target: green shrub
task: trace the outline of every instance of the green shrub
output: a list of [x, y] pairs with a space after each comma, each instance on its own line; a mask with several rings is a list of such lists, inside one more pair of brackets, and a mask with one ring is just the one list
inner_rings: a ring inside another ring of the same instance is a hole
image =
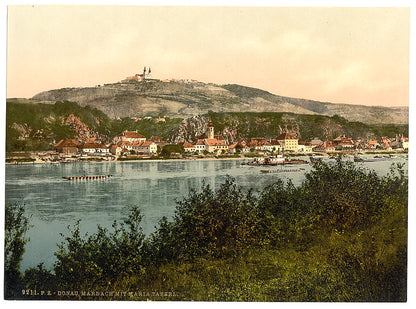
[[[344, 162], [339, 158], [333, 163], [317, 162], [302, 184], [298, 186], [280, 180], [264, 189], [258, 196], [249, 191], [243, 192], [229, 176], [217, 191], [204, 184], [200, 191], [192, 190], [178, 204], [172, 221], [162, 218], [154, 233], [145, 239], [140, 227], [141, 215], [135, 206], [128, 217], [121, 225], [114, 223], [112, 233], [98, 226], [96, 234], [81, 236], [78, 222], [60, 246], [53, 272], [46, 271], [42, 265], [26, 271], [20, 286], [49, 288], [48, 281], [63, 289], [170, 291], [176, 292], [168, 300], [243, 301], [333, 301], [346, 302], [369, 301], [407, 301], [407, 201], [408, 181], [403, 165], [395, 165], [387, 176], [381, 177], [352, 163]], [[10, 269], [17, 268], [24, 244], [22, 230], [18, 229], [17, 250]], [[26, 224], [13, 224], [20, 227]]]
[[110, 233], [105, 229], [98, 225], [98, 232], [88, 237], [83, 238], [80, 233], [79, 220], [71, 231], [71, 235], [65, 238], [66, 242], [59, 244], [59, 251], [56, 253], [57, 261], [54, 266], [57, 282], [59, 282], [62, 288], [72, 288], [82, 286], [91, 287], [111, 285], [117, 278], [134, 274], [139, 274], [144, 271], [141, 250], [144, 237], [140, 224], [142, 217], [138, 208], [133, 207], [127, 219], [120, 226], [115, 221], [112, 227], [114, 231]]
[[14, 203], [5, 203], [5, 236], [4, 259], [4, 277], [5, 299], [11, 299], [19, 295], [23, 285], [22, 280], [22, 276], [20, 272], [20, 266], [25, 249], [25, 244], [30, 240], [25, 236], [30, 226], [29, 223], [29, 218], [25, 215], [24, 206]]

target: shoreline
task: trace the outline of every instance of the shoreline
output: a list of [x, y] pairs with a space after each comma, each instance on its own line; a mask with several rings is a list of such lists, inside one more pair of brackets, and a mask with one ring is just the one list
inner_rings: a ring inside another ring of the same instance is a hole
[[[36, 160], [32, 162], [5, 162], [6, 165], [26, 165], [30, 164], [34, 165], [55, 164], [63, 164], [86, 163], [97, 163], [118, 162], [122, 163], [127, 162], [154, 162], [177, 161], [181, 162], [188, 161], [197, 161], [220, 160], [252, 160], [257, 157], [223, 157], [219, 158], [215, 157], [201, 158], [182, 158], [174, 159], [176, 158], [164, 159], [155, 159], [147, 158], [143, 159], [121, 160], [96, 160], [100, 158], [98, 157], [96, 158], [89, 158], [85, 160], [77, 161], [68, 161], [46, 162], [40, 162]], [[323, 157], [321, 158], [330, 157], [335, 154], [329, 153], [311, 153], [309, 154], [299, 154], [292, 156], [288, 155], [288, 157], [293, 159], [314, 156]], [[339, 155], [345, 156], [366, 155], [391, 154], [398, 155], [408, 155], [408, 153], [402, 152], [377, 152], [361, 154], [351, 154], [347, 153], [343, 154], [336, 154]]]
[[119, 163], [138, 162], [156, 162], [179, 161], [195, 161], [218, 160], [248, 160], [253, 158], [240, 157], [238, 158], [191, 158], [169, 159], [145, 159], [123, 160], [88, 160], [68, 162], [40, 162], [36, 161], [30, 162], [6, 162], [5, 165], [24, 165], [33, 164], [31, 165], [50, 164], [54, 165], [63, 164], [86, 163], [106, 163], [115, 162]]

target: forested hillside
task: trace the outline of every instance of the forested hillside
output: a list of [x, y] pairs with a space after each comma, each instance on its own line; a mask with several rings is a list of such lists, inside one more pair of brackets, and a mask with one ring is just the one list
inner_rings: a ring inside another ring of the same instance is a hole
[[308, 141], [316, 137], [321, 139], [332, 138], [344, 134], [355, 139], [360, 138], [376, 138], [382, 136], [389, 136], [394, 137], [396, 133], [408, 136], [408, 124], [371, 125], [358, 122], [351, 122], [339, 116], [306, 115], [293, 113], [257, 112], [210, 112], [205, 115], [196, 116], [186, 119], [165, 117], [165, 122], [157, 122], [155, 118], [141, 118], [127, 117], [116, 119], [109, 117], [99, 110], [88, 106], [82, 107], [75, 102], [60, 101], [50, 104], [10, 100], [7, 103], [6, 128], [6, 151], [44, 150], [53, 149], [53, 145], [61, 139], [66, 138], [76, 138], [82, 142], [91, 137], [97, 137], [108, 143], [116, 135], [126, 130], [137, 130], [148, 138], [154, 135], [172, 143], [187, 141], [192, 143], [200, 135], [205, 132], [209, 121], [213, 122], [216, 134], [222, 134], [230, 144], [240, 137], [250, 138], [257, 137], [272, 138], [284, 131], [294, 134], [304, 141]]
[[101, 111], [88, 106], [82, 107], [76, 103], [64, 101], [64, 102], [59, 101], [53, 104], [22, 102], [17, 102], [12, 100], [7, 103], [6, 128], [6, 151], [44, 150], [53, 149], [53, 145], [63, 138], [74, 138], [84, 141], [89, 137], [97, 137], [107, 142], [111, 140], [115, 135], [119, 134], [125, 130], [138, 130], [148, 138], [154, 135], [158, 135], [165, 138], [171, 130], [179, 124], [182, 119], [177, 119], [167, 118], [165, 122], [157, 123], [153, 119], [138, 121], [127, 117], [122, 119], [111, 119]]

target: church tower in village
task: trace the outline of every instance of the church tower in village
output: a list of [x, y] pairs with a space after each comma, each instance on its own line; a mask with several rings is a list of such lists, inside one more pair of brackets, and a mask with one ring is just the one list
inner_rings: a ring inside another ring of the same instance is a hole
[[208, 125], [208, 134], [207, 132], [208, 139], [214, 139], [214, 126], [212, 122], [210, 121]]

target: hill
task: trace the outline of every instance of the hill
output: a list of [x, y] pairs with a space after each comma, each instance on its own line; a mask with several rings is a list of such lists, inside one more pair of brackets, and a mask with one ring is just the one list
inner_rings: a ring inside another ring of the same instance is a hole
[[74, 102], [60, 101], [50, 104], [22, 100], [7, 100], [6, 129], [6, 151], [44, 150], [53, 149], [53, 145], [63, 138], [76, 138], [82, 142], [91, 137], [97, 137], [106, 142], [110, 142], [114, 136], [126, 130], [137, 130], [148, 138], [154, 134], [171, 143], [176, 143], [186, 141], [191, 142], [206, 131], [210, 119], [214, 124], [216, 134], [222, 134], [230, 144], [240, 137], [250, 138], [255, 137], [272, 138], [284, 131], [295, 134], [302, 139], [308, 141], [315, 137], [323, 139], [335, 137], [344, 134], [354, 138], [372, 138], [382, 136], [394, 136], [398, 134], [408, 135], [408, 125], [370, 125], [358, 122], [351, 122], [339, 116], [306, 115], [302, 114], [266, 112], [261, 113], [249, 112], [239, 113], [235, 112], [217, 113], [213, 112], [184, 119], [166, 117], [164, 122], [157, 122], [155, 118], [137, 119], [126, 117], [119, 119], [111, 118], [101, 111], [87, 106], [83, 107]]
[[279, 96], [260, 89], [231, 84], [225, 85], [219, 85], [196, 82], [148, 80], [139, 82], [135, 81], [121, 82], [86, 88], [65, 88], [46, 91], [36, 95], [31, 99], [41, 101], [70, 101], [101, 110], [110, 117], [153, 116], [164, 115], [172, 117], [180, 117], [185, 118], [210, 112], [288, 112], [298, 114], [306, 114], [331, 116], [338, 115], [350, 121], [357, 121], [372, 124], [404, 124], [408, 123], [408, 107], [395, 108], [340, 104]]
[[148, 138], [154, 135], [166, 137], [170, 131], [178, 126], [182, 119], [166, 118], [165, 122], [158, 123], [153, 119], [145, 119], [137, 122], [133, 119], [128, 118], [118, 119], [111, 119], [101, 111], [88, 106], [82, 107], [74, 102], [60, 101], [50, 104], [28, 102], [25, 100], [20, 100], [13, 99], [7, 101], [6, 116], [6, 151], [17, 151], [46, 150], [53, 149], [53, 145], [63, 138], [75, 138], [82, 142], [91, 137], [97, 137], [105, 142], [109, 142], [116, 135], [126, 130], [138, 130]]

